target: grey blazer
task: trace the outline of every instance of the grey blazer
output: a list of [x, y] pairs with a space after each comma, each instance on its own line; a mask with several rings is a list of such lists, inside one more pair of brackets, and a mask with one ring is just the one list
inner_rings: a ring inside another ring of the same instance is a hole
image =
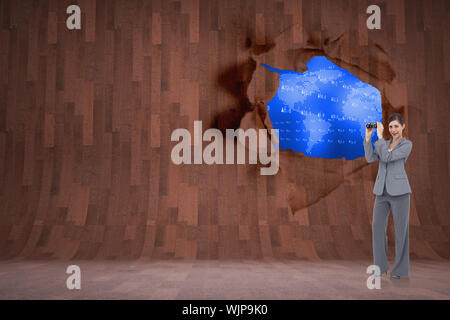
[[370, 139], [367, 143], [365, 139], [363, 141], [366, 159], [368, 163], [379, 161], [378, 173], [373, 190], [374, 195], [383, 195], [385, 182], [387, 192], [393, 196], [402, 195], [407, 193], [411, 193], [411, 190], [408, 178], [404, 168], [404, 165], [412, 150], [412, 142], [403, 137], [392, 151], [388, 151], [389, 146], [393, 138], [389, 140], [379, 139], [374, 144], [376, 150], [373, 150], [371, 141]]

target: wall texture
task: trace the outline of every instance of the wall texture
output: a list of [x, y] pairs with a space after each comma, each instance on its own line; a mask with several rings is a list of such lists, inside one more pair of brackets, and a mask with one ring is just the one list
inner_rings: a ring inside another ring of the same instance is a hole
[[[374, 196], [372, 192], [378, 164], [367, 164], [364, 158], [354, 160], [309, 158], [292, 152], [280, 152], [280, 172], [274, 176], [260, 176], [259, 165], [173, 165], [170, 156], [173, 145], [169, 137], [175, 128], [188, 128], [192, 133], [194, 120], [201, 120], [204, 128], [270, 127], [265, 104], [277, 89], [277, 78], [260, 66], [261, 62], [300, 71], [305, 69], [304, 63], [316, 55], [324, 55], [382, 91], [384, 122], [393, 111], [402, 113], [407, 123], [406, 137], [414, 143], [406, 168], [412, 189], [410, 220], [410, 258], [450, 259], [448, 98], [450, 67], [449, 1], [378, 1], [382, 12], [381, 30], [366, 30], [366, 10], [372, 1], [323, 1], [289, 0], [280, 1], [196, 0], [181, 1], [107, 0], [77, 1], [55, 0], [0, 0], [0, 258], [81, 259], [347, 259], [372, 257], [371, 226]], [[67, 5], [78, 3], [82, 12], [82, 30], [67, 30], [65, 22]], [[389, 219], [389, 257], [395, 255], [392, 214]]]

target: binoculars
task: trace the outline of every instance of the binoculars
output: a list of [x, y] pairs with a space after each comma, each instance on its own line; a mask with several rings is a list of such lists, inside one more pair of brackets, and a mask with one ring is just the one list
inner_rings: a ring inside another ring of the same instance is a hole
[[368, 129], [373, 128], [377, 128], [377, 123], [375, 122], [371, 122], [367, 124], [366, 123], [366, 128], [370, 128]]

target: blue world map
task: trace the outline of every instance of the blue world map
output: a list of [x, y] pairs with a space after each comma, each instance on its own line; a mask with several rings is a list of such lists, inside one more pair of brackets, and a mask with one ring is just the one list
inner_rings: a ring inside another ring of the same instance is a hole
[[[303, 73], [290, 70], [281, 70], [262, 63], [265, 68], [278, 73], [280, 77], [278, 89], [275, 96], [267, 104], [269, 116], [274, 129], [278, 129], [279, 147], [284, 150], [290, 149], [308, 156], [326, 158], [345, 158], [350, 160], [364, 156], [363, 140], [365, 136], [366, 124], [382, 120], [381, 94], [375, 87], [363, 82], [346, 70], [339, 67], [323, 56], [316, 56], [307, 63], [308, 70]], [[376, 142], [376, 136], [372, 142]]]

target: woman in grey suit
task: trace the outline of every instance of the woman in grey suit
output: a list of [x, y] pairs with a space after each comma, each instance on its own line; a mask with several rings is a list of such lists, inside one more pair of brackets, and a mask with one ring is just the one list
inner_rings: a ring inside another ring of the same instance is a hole
[[403, 276], [409, 276], [409, 217], [411, 188], [404, 167], [406, 161], [412, 150], [412, 142], [402, 136], [402, 132], [405, 127], [404, 120], [400, 114], [394, 113], [388, 118], [389, 130], [392, 137], [388, 140], [383, 140], [383, 125], [377, 121], [377, 130], [378, 140], [374, 143], [375, 151], [372, 147], [371, 138], [374, 128], [366, 128], [366, 137], [364, 141], [365, 157], [368, 163], [379, 161], [378, 172], [373, 191], [376, 196], [373, 210], [372, 237], [374, 265], [378, 265], [382, 274], [387, 273], [389, 266], [387, 258], [387, 240], [386, 233], [389, 213], [391, 209], [393, 214], [395, 233], [395, 261], [390, 280], [396, 280]]

